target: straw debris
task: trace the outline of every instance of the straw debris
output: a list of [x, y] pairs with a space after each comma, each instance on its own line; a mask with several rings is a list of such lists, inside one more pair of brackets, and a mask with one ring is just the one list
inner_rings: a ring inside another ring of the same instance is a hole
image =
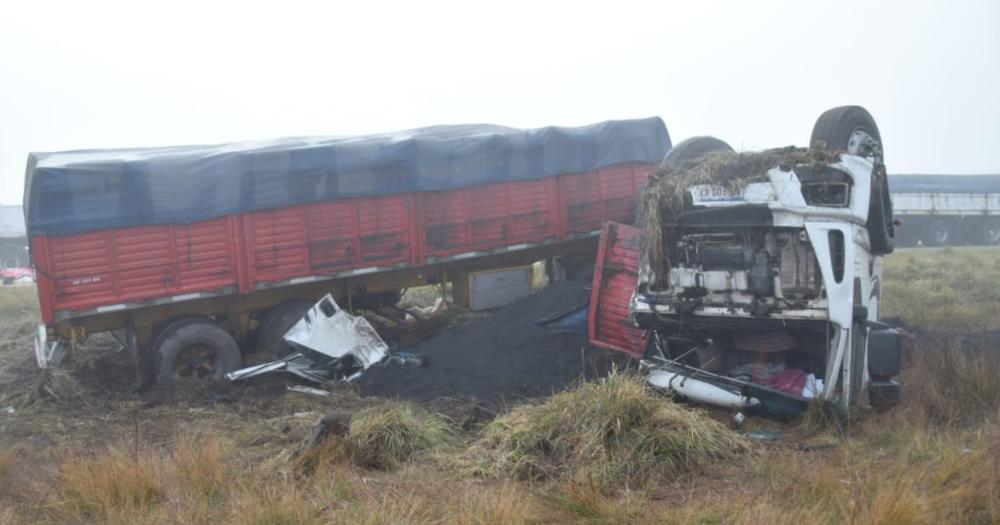
[[832, 153], [824, 150], [789, 147], [756, 152], [712, 152], [694, 161], [683, 162], [679, 169], [663, 165], [651, 176], [639, 197], [638, 225], [643, 229], [643, 250], [657, 283], [661, 281], [670, 262], [668, 231], [664, 226], [676, 223], [690, 201], [689, 188], [698, 185], [714, 185], [721, 186], [734, 193], [740, 192], [749, 183], [767, 180], [767, 171], [775, 167], [787, 171], [798, 165], [810, 165], [821, 168], [839, 159], [839, 153]]
[[542, 404], [520, 406], [487, 426], [482, 438], [472, 451], [480, 453], [479, 473], [512, 475], [524, 479], [542, 479], [566, 476], [588, 479], [605, 488], [641, 482], [653, 476], [678, 474], [713, 461], [729, 459], [749, 448], [744, 439], [699, 411], [690, 409], [657, 396], [646, 387], [640, 378], [618, 372], [598, 382], [585, 383], [574, 389], [554, 395]]

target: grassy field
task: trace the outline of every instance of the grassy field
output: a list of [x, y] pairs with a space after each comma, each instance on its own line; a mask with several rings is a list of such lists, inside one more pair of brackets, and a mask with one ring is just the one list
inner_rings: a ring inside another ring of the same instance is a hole
[[[35, 308], [31, 288], [0, 290], [0, 410], [11, 406], [15, 414], [0, 412], [0, 523], [142, 523], [361, 524], [658, 523], [836, 523], [879, 524], [1000, 523], [1000, 357], [995, 334], [978, 332], [998, 329], [1000, 252], [983, 249], [901, 251], [888, 258], [884, 286], [884, 311], [917, 333], [907, 344], [903, 404], [887, 413], [862, 413], [847, 422], [847, 440], [815, 416], [787, 425], [751, 418], [748, 429], [777, 435], [775, 441], [759, 442], [727, 428], [728, 414], [674, 403], [650, 393], [638, 379], [622, 374], [557, 395], [540, 404], [513, 407], [491, 421], [468, 424], [456, 413], [444, 415], [417, 405], [359, 398], [346, 387], [323, 399], [277, 390], [219, 390], [153, 398], [102, 390], [82, 358], [67, 370], [42, 375], [32, 369], [30, 350]], [[313, 447], [307, 443], [314, 422], [325, 413], [350, 417], [349, 426]]]

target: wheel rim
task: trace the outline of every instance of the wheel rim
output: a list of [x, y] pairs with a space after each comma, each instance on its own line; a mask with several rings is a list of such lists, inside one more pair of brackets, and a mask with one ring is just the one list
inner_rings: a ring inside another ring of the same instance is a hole
[[853, 131], [849, 137], [846, 148], [846, 152], [851, 155], [862, 156], [869, 153], [869, 147], [877, 142], [872, 135], [863, 129], [859, 128]]
[[934, 224], [930, 230], [931, 240], [938, 244], [942, 244], [946, 243], [949, 239], [950, 235], [949, 229], [944, 225], [938, 224]]
[[993, 244], [1000, 244], [1000, 222], [993, 222], [987, 224], [985, 228], [985, 236], [988, 243]]
[[215, 352], [211, 347], [203, 344], [196, 344], [185, 348], [178, 353], [174, 369], [174, 380], [204, 380], [212, 378], [215, 374], [217, 367]]

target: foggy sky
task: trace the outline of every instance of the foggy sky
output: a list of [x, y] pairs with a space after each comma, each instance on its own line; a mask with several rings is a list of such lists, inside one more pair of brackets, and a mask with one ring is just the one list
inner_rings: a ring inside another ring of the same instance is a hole
[[740, 150], [807, 143], [814, 119], [824, 110], [835, 105], [860, 104], [870, 109], [881, 129], [890, 173], [999, 173], [1000, 157], [1000, 1], [892, 2], [625, 2], [324, 2], [53, 2], [0, 0], [0, 203], [21, 203], [26, 154], [35, 151], [209, 143], [288, 136], [359, 134], [439, 124], [486, 122], [510, 126], [579, 125], [609, 119], [662, 116], [674, 141], [702, 133], [718, 136]]

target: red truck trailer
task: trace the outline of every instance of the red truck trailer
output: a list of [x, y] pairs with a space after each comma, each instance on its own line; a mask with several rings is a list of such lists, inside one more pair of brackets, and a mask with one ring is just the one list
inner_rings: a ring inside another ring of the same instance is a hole
[[[35, 342], [39, 366], [44, 366], [91, 333], [111, 331], [137, 361], [137, 384], [149, 376], [164, 382], [187, 376], [218, 379], [241, 365], [241, 350], [274, 343], [314, 300], [330, 292], [350, 307], [411, 286], [449, 281], [471, 271], [522, 264], [558, 255], [593, 254], [604, 221], [633, 222], [638, 191], [671, 144], [662, 120], [649, 119], [606, 122], [577, 128], [552, 127], [526, 130], [481, 125], [436, 127], [363, 137], [287, 139], [269, 142], [145, 149], [99, 150], [30, 154], [26, 177], [24, 207], [43, 320]], [[257, 345], [246, 336], [256, 332]]]

